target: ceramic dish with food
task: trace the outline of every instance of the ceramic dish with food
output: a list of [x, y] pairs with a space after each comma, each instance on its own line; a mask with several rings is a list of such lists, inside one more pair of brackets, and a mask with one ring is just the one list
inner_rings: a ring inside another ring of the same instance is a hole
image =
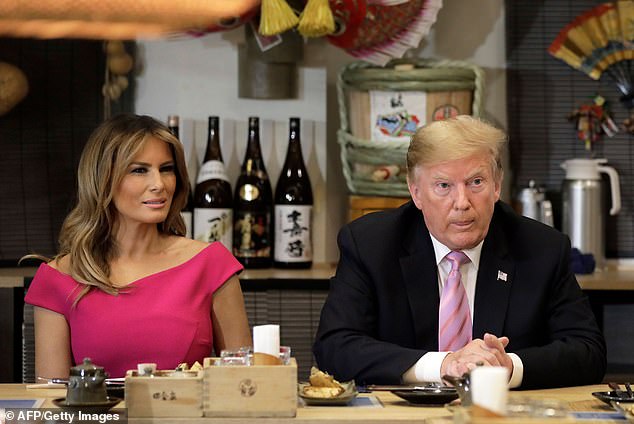
[[337, 406], [346, 405], [358, 396], [358, 392], [354, 381], [352, 381], [339, 383], [343, 391], [334, 390], [328, 390], [334, 388], [326, 387], [319, 387], [311, 386], [310, 383], [298, 383], [298, 395], [303, 400], [306, 405], [310, 405]]

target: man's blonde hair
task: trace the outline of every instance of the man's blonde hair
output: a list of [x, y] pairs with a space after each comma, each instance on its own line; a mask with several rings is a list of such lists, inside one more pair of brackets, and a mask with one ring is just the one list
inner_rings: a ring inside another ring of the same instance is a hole
[[412, 138], [407, 153], [407, 172], [408, 178], [413, 179], [415, 170], [418, 166], [425, 166], [463, 158], [480, 153], [487, 153], [491, 156], [493, 176], [499, 181], [502, 176], [502, 170], [501, 153], [507, 141], [507, 136], [505, 132], [480, 119], [467, 115], [460, 115], [456, 117], [430, 123], [418, 129]]

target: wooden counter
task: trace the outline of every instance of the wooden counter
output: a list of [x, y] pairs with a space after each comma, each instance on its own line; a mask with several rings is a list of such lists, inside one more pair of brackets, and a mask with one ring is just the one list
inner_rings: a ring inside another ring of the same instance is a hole
[[[259, 419], [247, 418], [165, 418], [129, 419], [129, 423], [148, 424], [192, 423], [199, 424], [240, 424], [250, 422], [257, 422], [269, 424], [282, 423], [314, 424], [324, 422], [335, 424], [377, 422], [382, 424], [414, 422], [435, 424], [452, 423], [452, 412], [444, 407], [409, 406], [405, 401], [388, 392], [376, 392], [359, 396], [375, 396], [382, 405], [378, 407], [330, 407], [326, 406], [298, 407], [296, 418], [263, 418]], [[511, 399], [519, 397], [537, 400], [556, 400], [571, 411], [609, 412], [614, 410], [592, 397], [591, 392], [608, 390], [606, 385], [596, 385], [554, 389], [516, 392], [512, 390], [509, 395]], [[25, 385], [17, 384], [0, 384], [0, 399], [24, 399], [45, 398], [42, 408], [55, 407], [50, 400], [65, 396], [65, 389], [27, 389]], [[585, 420], [576, 421], [572, 418], [560, 419], [506, 419], [500, 420], [488, 418], [482, 422], [493, 423], [511, 423], [524, 422], [528, 423], [547, 422], [598, 422]], [[623, 419], [618, 421], [601, 420], [600, 423], [624, 423]], [[124, 408], [125, 404], [121, 403], [116, 408]]]
[[[267, 269], [252, 269], [243, 271], [240, 276], [240, 280], [329, 280], [335, 273], [336, 265], [322, 263], [313, 265], [312, 269], [300, 270], [288, 270], [271, 268]], [[612, 268], [586, 275], [577, 275], [578, 282], [583, 290], [598, 290], [605, 291], [634, 290], [634, 267], [620, 269]], [[32, 267], [16, 267], [12, 268], [0, 268], [0, 288], [22, 287], [24, 277], [34, 275], [38, 268]], [[297, 288], [302, 288], [299, 284]]]

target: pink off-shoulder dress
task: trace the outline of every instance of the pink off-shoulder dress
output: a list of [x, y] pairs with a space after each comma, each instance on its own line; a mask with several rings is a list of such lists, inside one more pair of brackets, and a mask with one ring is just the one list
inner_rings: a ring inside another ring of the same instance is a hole
[[206, 247], [188, 261], [174, 267], [136, 280], [115, 296], [94, 288], [72, 308], [73, 301], [83, 286], [71, 277], [45, 264], [41, 264], [28, 291], [24, 302], [62, 314], [67, 320], [70, 330], [72, 355], [75, 363], [81, 363], [84, 357], [90, 357], [95, 364], [104, 367], [111, 377], [123, 377], [128, 369], [136, 369], [138, 363], [157, 363], [158, 369], [172, 369], [182, 362], [192, 363], [210, 355], [213, 344], [213, 333], [211, 314], [213, 293], [233, 275], [242, 270], [242, 266], [221, 243], [215, 242]]

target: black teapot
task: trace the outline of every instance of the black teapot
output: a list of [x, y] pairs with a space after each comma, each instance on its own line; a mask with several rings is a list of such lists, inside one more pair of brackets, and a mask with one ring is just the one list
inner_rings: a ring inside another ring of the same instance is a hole
[[66, 405], [81, 405], [93, 403], [102, 403], [108, 401], [105, 382], [108, 375], [104, 372], [104, 368], [97, 366], [92, 363], [90, 358], [84, 358], [83, 363], [74, 367], [71, 367], [67, 390]]

